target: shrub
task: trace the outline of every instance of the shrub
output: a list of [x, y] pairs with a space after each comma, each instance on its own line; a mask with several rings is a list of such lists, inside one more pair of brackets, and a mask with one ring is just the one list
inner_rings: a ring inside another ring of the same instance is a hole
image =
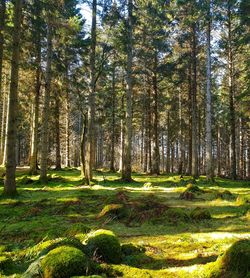
[[121, 260], [121, 247], [118, 239], [114, 234], [112, 231], [101, 229], [91, 233], [87, 236], [86, 245], [86, 249], [85, 249], [87, 254], [97, 260], [100, 260], [109, 263], [119, 263]]
[[230, 277], [245, 278], [250, 272], [250, 240], [248, 239], [243, 239], [245, 240], [240, 240], [234, 243], [222, 256], [218, 258], [214, 266], [211, 271], [210, 276], [212, 278], [226, 277]]
[[76, 235], [77, 234], [81, 234], [79, 233], [84, 234], [90, 232], [91, 229], [89, 227], [82, 223], [75, 223], [71, 225], [70, 226], [67, 231], [67, 235], [72, 237]]
[[218, 199], [226, 200], [230, 200], [234, 198], [234, 196], [229, 190], [225, 190], [221, 192], [217, 192], [216, 197]]
[[45, 278], [61, 278], [70, 277], [76, 275], [80, 275], [84, 274], [88, 271], [89, 267], [89, 261], [82, 251], [76, 248], [67, 246], [61, 246], [51, 251], [42, 259], [41, 264], [42, 270]]
[[195, 199], [195, 194], [191, 192], [187, 191], [183, 191], [185, 192], [181, 193], [179, 197], [181, 198], [179, 199], [187, 200], [191, 201], [191, 200]]
[[202, 220], [211, 219], [211, 215], [208, 209], [202, 208], [196, 207], [198, 208], [196, 208], [191, 212], [190, 217], [195, 220]]
[[188, 191], [194, 193], [201, 193], [205, 192], [196, 185], [189, 183], [186, 187], [186, 191]]

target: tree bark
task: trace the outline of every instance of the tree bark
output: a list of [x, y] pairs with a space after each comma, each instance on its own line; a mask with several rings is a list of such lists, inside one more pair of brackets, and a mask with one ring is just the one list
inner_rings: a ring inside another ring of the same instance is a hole
[[56, 142], [56, 157], [55, 170], [61, 170], [61, 155], [60, 130], [60, 97], [58, 92], [55, 92], [55, 124]]
[[128, 0], [128, 8], [127, 31], [127, 63], [126, 86], [126, 111], [125, 120], [124, 153], [124, 162], [122, 174], [122, 179], [128, 182], [132, 180], [131, 175], [132, 169], [131, 162], [132, 154], [131, 156], [132, 150], [132, 93], [133, 95], [132, 74], [133, 50], [133, 42], [132, 38], [133, 34], [133, 25], [132, 21], [133, 5], [133, 0]]
[[112, 79], [112, 114], [111, 131], [111, 152], [110, 167], [110, 171], [114, 172], [115, 170], [114, 161], [115, 163], [115, 105], [116, 99], [115, 76], [115, 65], [113, 66]]
[[211, 1], [209, 0], [208, 16], [207, 35], [207, 66], [206, 79], [207, 83], [206, 90], [206, 176], [207, 180], [213, 180], [214, 175], [213, 171], [212, 158], [212, 104], [211, 83]]
[[41, 143], [41, 166], [40, 179], [42, 183], [47, 183], [47, 172], [48, 144], [48, 127], [50, 99], [51, 83], [51, 74], [52, 52], [52, 27], [50, 22], [48, 22], [47, 31], [47, 59], [46, 63], [45, 82], [45, 89], [44, 104], [42, 116]]
[[20, 53], [20, 40], [21, 26], [22, 10], [23, 0], [16, 0], [14, 4], [14, 18], [13, 43], [12, 53], [11, 68], [11, 77], [9, 99], [9, 105], [8, 110], [9, 115], [8, 120], [7, 147], [7, 151], [6, 172], [4, 188], [4, 194], [10, 196], [16, 194], [16, 184], [15, 180], [16, 164], [16, 151], [17, 129], [18, 95], [18, 80]]
[[[32, 126], [31, 145], [30, 166], [30, 173], [35, 175], [36, 173], [37, 175], [37, 165], [38, 139], [38, 134], [39, 112], [39, 101], [40, 97], [41, 79], [41, 27], [39, 26], [35, 26], [34, 29], [35, 34], [36, 38], [35, 40], [36, 46], [36, 68], [35, 87], [35, 91], [34, 106], [34, 110]], [[36, 10], [35, 10], [37, 18], [41, 17], [40, 16], [40, 8], [39, 1], [37, 1], [35, 5], [36, 5]], [[37, 22], [38, 25], [41, 22]]]
[[157, 66], [158, 62], [157, 53], [155, 53], [154, 62], [154, 69], [153, 80], [154, 100], [154, 106], [153, 111], [154, 115], [153, 130], [153, 141], [154, 145], [153, 150], [153, 157], [152, 170], [152, 174], [160, 175], [160, 162], [159, 145], [158, 126], [158, 93], [157, 74]]
[[95, 77], [96, 79], [95, 59], [96, 61], [96, 21], [97, 1], [93, 0], [92, 5], [92, 19], [91, 36], [91, 40], [90, 63], [90, 71], [91, 77], [90, 86], [89, 99], [88, 120], [88, 124], [86, 140], [85, 166], [85, 175], [86, 183], [89, 184], [93, 177], [94, 150], [95, 134], [95, 100], [96, 82]]
[[230, 162], [231, 160], [230, 167], [230, 172], [231, 178], [235, 180], [237, 178], [236, 167], [236, 141], [235, 120], [235, 106], [234, 101], [235, 103], [234, 96], [234, 80], [233, 59], [232, 38], [232, 26], [231, 19], [232, 21], [231, 9], [231, 5], [229, 0], [228, 3], [228, 8], [227, 12], [228, 22], [228, 73], [229, 95], [229, 107], [230, 129], [231, 142], [230, 147]]
[[193, 178], [198, 178], [198, 158], [197, 133], [197, 82], [197, 40], [196, 35], [197, 37], [196, 30], [196, 23], [194, 23], [192, 27], [192, 60], [193, 64], [192, 81], [192, 174]]

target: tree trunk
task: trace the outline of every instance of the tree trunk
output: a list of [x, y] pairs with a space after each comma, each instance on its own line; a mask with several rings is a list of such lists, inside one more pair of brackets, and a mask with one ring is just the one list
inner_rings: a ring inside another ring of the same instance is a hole
[[115, 65], [113, 66], [112, 79], [112, 114], [111, 131], [111, 152], [110, 167], [110, 171], [114, 172], [115, 170], [114, 162], [115, 162], [115, 126], [115, 105], [116, 99], [115, 76]]
[[154, 62], [154, 71], [153, 80], [154, 100], [154, 107], [153, 111], [154, 113], [153, 132], [153, 141], [154, 145], [153, 152], [152, 174], [160, 175], [160, 162], [159, 145], [158, 126], [158, 93], [157, 74], [157, 63], [158, 65], [157, 53], [155, 53]]
[[90, 63], [91, 80], [89, 96], [88, 123], [87, 133], [86, 140], [85, 167], [85, 175], [86, 183], [89, 184], [93, 177], [94, 150], [95, 134], [95, 100], [96, 82], [95, 78], [96, 78], [95, 68], [96, 52], [96, 21], [97, 1], [93, 0], [92, 5], [92, 16], [91, 39]]
[[119, 172], [122, 172], [123, 167], [124, 163], [124, 96], [122, 96], [121, 105], [121, 110], [122, 112], [120, 126], [120, 157], [119, 168]]
[[[3, 59], [4, 41], [4, 35], [5, 23], [6, 5], [6, 0], [0, 0], [0, 103], [2, 107], [2, 109], [0, 109], [0, 119], [2, 119], [3, 115], [3, 111], [5, 103], [4, 102], [3, 92], [2, 88], [3, 80]], [[1, 135], [0, 139], [1, 138], [4, 136], [4, 130], [1, 124], [0, 129]], [[2, 156], [2, 153], [1, 154]]]
[[[30, 173], [35, 175], [36, 173], [37, 175], [37, 165], [38, 139], [38, 134], [39, 112], [39, 99], [40, 97], [41, 79], [41, 28], [42, 27], [38, 26], [33, 28], [36, 36], [36, 73], [35, 88], [34, 109], [32, 128], [31, 145], [30, 166]], [[40, 8], [39, 1], [37, 1], [35, 5], [36, 5], [36, 15], [38, 19], [40, 16]], [[36, 23], [39, 24], [40, 22]]]
[[44, 104], [42, 117], [41, 142], [41, 166], [40, 179], [42, 183], [47, 183], [47, 169], [48, 147], [48, 127], [50, 99], [51, 83], [51, 74], [52, 52], [52, 28], [50, 22], [48, 22], [47, 31], [47, 59], [46, 63], [45, 82], [45, 89]]
[[55, 94], [55, 124], [56, 142], [56, 157], [55, 170], [61, 170], [61, 154], [60, 137], [60, 97], [58, 92], [55, 92], [56, 96]]
[[11, 77], [9, 99], [9, 105], [8, 110], [9, 115], [8, 120], [7, 147], [7, 151], [6, 172], [4, 188], [4, 194], [9, 195], [15, 195], [16, 193], [15, 170], [16, 172], [16, 152], [17, 128], [17, 120], [18, 98], [18, 76], [19, 70], [20, 48], [20, 38], [21, 28], [22, 8], [23, 0], [16, 0], [14, 4], [14, 16], [13, 45], [12, 51], [11, 70]]
[[127, 31], [127, 70], [126, 81], [127, 85], [126, 92], [126, 111], [125, 120], [124, 153], [124, 162], [122, 174], [122, 179], [125, 181], [132, 181], [131, 175], [132, 169], [131, 165], [132, 139], [132, 96], [133, 92], [132, 81], [132, 65], [133, 55], [132, 51], [133, 39], [132, 41], [133, 29], [132, 16], [133, 10], [133, 0], [128, 0], [128, 8]]
[[207, 180], [213, 180], [214, 172], [213, 174], [212, 155], [212, 110], [211, 83], [211, 32], [211, 1], [209, 1], [208, 19], [207, 34], [207, 70], [206, 74], [207, 74], [206, 78], [207, 83], [206, 90], [206, 176]]
[[192, 60], [193, 66], [192, 91], [192, 174], [193, 178], [198, 178], [198, 157], [197, 148], [198, 150], [197, 141], [197, 99], [196, 101], [197, 93], [197, 52], [196, 54], [197, 49], [197, 45], [196, 36], [197, 36], [196, 31], [196, 23], [194, 23], [192, 27]]
[[235, 120], [235, 115], [234, 94], [234, 79], [233, 60], [232, 39], [231, 14], [231, 5], [229, 0], [228, 3], [228, 9], [227, 13], [228, 19], [228, 73], [229, 95], [229, 111], [231, 140], [230, 149], [230, 157], [231, 162], [230, 165], [230, 174], [232, 179], [236, 179], [237, 178], [236, 167], [236, 141]]
[[66, 88], [66, 112], [65, 131], [66, 155], [66, 167], [70, 167], [71, 166], [70, 159], [70, 117], [69, 119], [70, 115], [69, 94], [69, 90], [68, 83], [69, 85], [68, 70], [68, 65], [66, 65], [66, 82], [65, 86]]

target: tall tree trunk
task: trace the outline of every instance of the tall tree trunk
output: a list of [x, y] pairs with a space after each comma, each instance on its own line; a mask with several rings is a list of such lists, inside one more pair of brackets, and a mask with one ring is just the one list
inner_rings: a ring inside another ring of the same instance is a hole
[[128, 8], [127, 31], [127, 62], [126, 85], [127, 85], [126, 92], [126, 113], [125, 118], [126, 122], [125, 126], [124, 157], [124, 164], [122, 174], [122, 179], [125, 181], [132, 181], [131, 175], [132, 169], [131, 162], [132, 154], [131, 156], [132, 148], [132, 96], [133, 92], [132, 81], [132, 69], [133, 55], [132, 51], [133, 47], [133, 42], [132, 38], [133, 34], [133, 24], [132, 20], [133, 14], [132, 16], [133, 10], [133, 0], [128, 0]]
[[42, 183], [47, 183], [47, 175], [48, 143], [48, 127], [50, 99], [51, 83], [51, 74], [52, 52], [52, 27], [50, 22], [48, 22], [47, 31], [47, 59], [46, 63], [45, 82], [45, 89], [44, 104], [42, 117], [41, 142], [41, 166], [40, 179]]
[[230, 174], [232, 179], [236, 179], [237, 178], [236, 167], [236, 141], [235, 120], [235, 114], [234, 93], [234, 80], [233, 59], [232, 38], [232, 25], [231, 4], [229, 0], [228, 2], [228, 8], [227, 12], [228, 20], [228, 73], [229, 95], [229, 107], [230, 127], [231, 139], [230, 150], [231, 148], [230, 153], [231, 157], [230, 158], [231, 162], [230, 167]]
[[221, 134], [220, 127], [218, 124], [217, 137], [217, 176], [221, 176]]
[[68, 65], [66, 65], [66, 85], [65, 83], [66, 90], [66, 111], [65, 132], [65, 136], [66, 154], [66, 166], [69, 167], [71, 166], [70, 159], [70, 108], [69, 91], [69, 86], [68, 69]]
[[11, 78], [9, 98], [9, 105], [8, 109], [9, 113], [8, 121], [7, 146], [7, 151], [6, 172], [4, 188], [4, 194], [8, 195], [12, 195], [16, 194], [16, 184], [15, 180], [16, 162], [16, 151], [17, 129], [18, 91], [18, 80], [20, 52], [20, 38], [21, 28], [22, 8], [23, 0], [16, 0], [14, 4], [14, 19], [13, 42], [12, 54], [11, 67]]
[[110, 171], [114, 172], [115, 170], [114, 161], [115, 163], [115, 105], [116, 99], [115, 76], [115, 65], [113, 66], [112, 79], [112, 114], [111, 131], [111, 152], [110, 167]]
[[211, 13], [211, 1], [209, 0], [208, 16], [207, 37], [207, 74], [206, 78], [207, 83], [206, 92], [206, 176], [207, 180], [212, 180], [214, 175], [213, 171], [212, 158], [212, 110], [211, 83]]
[[199, 177], [198, 176], [198, 158], [197, 133], [197, 82], [197, 40], [196, 35], [197, 37], [196, 30], [196, 23], [194, 23], [192, 27], [192, 59], [193, 65], [192, 92], [192, 176], [195, 178]]
[[166, 173], [169, 174], [170, 172], [170, 150], [171, 146], [170, 133], [170, 114], [168, 110], [167, 115], [167, 144], [166, 159]]
[[[2, 88], [3, 80], [3, 59], [4, 41], [4, 35], [5, 23], [6, 5], [6, 0], [0, 0], [0, 103], [2, 107], [2, 109], [0, 109], [0, 119], [2, 119], [3, 115], [3, 111], [5, 103], [4, 102], [3, 92]], [[4, 130], [1, 124], [0, 129], [0, 134], [1, 134], [0, 138], [2, 138], [4, 135]], [[2, 152], [1, 155], [2, 157]]]
[[158, 126], [158, 93], [157, 74], [157, 67], [158, 61], [157, 52], [155, 53], [154, 62], [154, 69], [153, 80], [154, 100], [154, 106], [153, 111], [154, 115], [153, 130], [153, 141], [154, 145], [153, 150], [153, 157], [152, 170], [152, 174], [160, 175], [160, 162], [159, 145]]
[[91, 40], [90, 63], [90, 70], [91, 76], [89, 98], [88, 121], [87, 135], [86, 137], [87, 141], [86, 143], [85, 166], [85, 175], [86, 183], [89, 184], [93, 177], [94, 150], [95, 134], [95, 105], [96, 77], [95, 67], [96, 53], [96, 21], [97, 1], [93, 0], [92, 5], [92, 19], [91, 36]]
[[8, 97], [6, 89], [7, 87], [7, 78], [5, 74], [5, 76], [4, 87], [2, 87], [3, 102], [2, 109], [3, 109], [2, 112], [1, 127], [2, 135], [1, 133], [0, 154], [1, 152], [0, 161], [1, 165], [3, 165], [5, 164], [4, 157], [5, 146], [6, 136], [7, 116], [8, 110]]
[[124, 163], [124, 96], [123, 94], [121, 101], [121, 110], [122, 112], [120, 124], [120, 155], [119, 168], [119, 172], [122, 172], [123, 167]]
[[85, 173], [85, 159], [86, 147], [86, 143], [87, 127], [87, 116], [85, 113], [83, 116], [81, 138], [80, 154], [81, 158], [81, 176], [84, 177]]
[[[30, 166], [30, 173], [33, 174], [37, 174], [37, 163], [38, 141], [38, 134], [39, 112], [39, 100], [40, 96], [41, 80], [41, 26], [35, 26], [34, 29], [35, 34], [36, 38], [35, 40], [36, 46], [36, 67], [35, 88], [34, 109], [32, 126], [31, 145]], [[35, 4], [36, 6], [35, 12], [38, 19], [40, 16], [41, 10], [41, 8], [38, 0]], [[38, 20], [37, 24], [41, 23]]]
[[61, 170], [61, 158], [60, 133], [60, 97], [58, 92], [55, 92], [55, 124], [56, 142], [56, 158], [55, 169], [57, 170]]

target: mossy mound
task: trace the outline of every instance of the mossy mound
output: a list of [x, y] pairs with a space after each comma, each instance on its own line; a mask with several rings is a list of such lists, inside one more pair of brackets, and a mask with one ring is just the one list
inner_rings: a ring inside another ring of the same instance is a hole
[[190, 217], [194, 220], [198, 221], [211, 219], [212, 218], [210, 213], [208, 209], [204, 208], [200, 208], [198, 207], [196, 208], [191, 212]]
[[30, 252], [27, 252], [26, 256], [34, 259], [45, 255], [52, 250], [56, 248], [61, 246], [65, 246], [74, 247], [82, 251], [84, 250], [84, 245], [77, 239], [73, 237], [66, 237], [62, 238], [58, 238], [56, 239], [43, 242], [40, 243], [35, 246], [28, 251]]
[[96, 261], [103, 261], [107, 263], [113, 263], [115, 264], [120, 263], [121, 259], [121, 248], [120, 243], [118, 239], [112, 231], [100, 229], [101, 230], [98, 230], [88, 234], [85, 243], [86, 244], [85, 249], [86, 253]]
[[145, 252], [145, 247], [139, 245], [135, 245], [135, 244], [130, 243], [128, 244], [123, 244], [121, 247], [121, 251], [124, 256], [128, 256], [130, 255], [137, 254]]
[[4, 270], [8, 268], [11, 262], [11, 259], [8, 257], [4, 255], [0, 255], [0, 270]]
[[44, 278], [62, 278], [85, 274], [89, 268], [89, 261], [85, 254], [77, 248], [66, 246], [61, 246], [51, 251], [42, 259], [41, 264], [42, 269]]
[[234, 195], [228, 190], [223, 190], [225, 191], [217, 192], [215, 198], [216, 196], [216, 199], [226, 200], [230, 200], [234, 199]]
[[190, 220], [190, 218], [189, 216], [183, 209], [179, 208], [169, 208], [166, 212], [165, 214], [168, 221], [169, 220], [171, 222], [179, 222], [177, 221], [186, 222]]
[[18, 183], [25, 185], [31, 184], [35, 181], [34, 180], [30, 178], [26, 175], [24, 176], [18, 180]]
[[136, 254], [129, 255], [125, 257], [124, 258], [122, 262], [122, 263], [130, 266], [139, 268], [145, 266], [145, 264], [147, 264], [152, 263], [153, 259], [145, 254], [143, 253], [138, 253]]
[[191, 200], [195, 199], [195, 194], [191, 192], [187, 191], [184, 191], [184, 192], [180, 194], [179, 198], [183, 200], [193, 201]]
[[86, 225], [82, 223], [75, 223], [71, 225], [70, 226], [67, 231], [66, 234], [71, 237], [73, 237], [78, 234], [85, 234], [91, 231], [91, 229]]
[[250, 196], [248, 195], [239, 195], [236, 200], [237, 205], [240, 205], [238, 206], [243, 205], [250, 204]]
[[154, 184], [150, 182], [145, 182], [147, 183], [144, 183], [143, 187], [145, 188], [149, 188], [147, 189], [152, 188], [154, 187]]
[[150, 195], [138, 199], [133, 202], [130, 203], [131, 211], [130, 215], [127, 221], [128, 226], [129, 225], [135, 225], [133, 224], [139, 225], [147, 221], [152, 221], [154, 222], [164, 218], [164, 214], [169, 207], [165, 204], [162, 203], [154, 194], [150, 194]]
[[128, 209], [125, 205], [121, 204], [109, 204], [105, 206], [104, 207], [100, 213], [99, 213], [97, 217], [98, 219], [104, 217], [110, 217], [112, 219], [122, 219], [129, 215], [128, 214]]
[[214, 278], [225, 277], [231, 278], [235, 277], [240, 278], [245, 278], [250, 272], [250, 240], [248, 239], [244, 239], [236, 242], [220, 257], [217, 260], [214, 266], [211, 271], [210, 276], [210, 278]]
[[196, 198], [196, 195], [195, 194], [199, 195], [200, 194], [204, 193], [204, 190], [200, 189], [198, 186], [191, 183], [189, 183], [188, 185], [187, 183], [186, 189], [180, 194], [179, 198], [185, 200], [192, 200]]

